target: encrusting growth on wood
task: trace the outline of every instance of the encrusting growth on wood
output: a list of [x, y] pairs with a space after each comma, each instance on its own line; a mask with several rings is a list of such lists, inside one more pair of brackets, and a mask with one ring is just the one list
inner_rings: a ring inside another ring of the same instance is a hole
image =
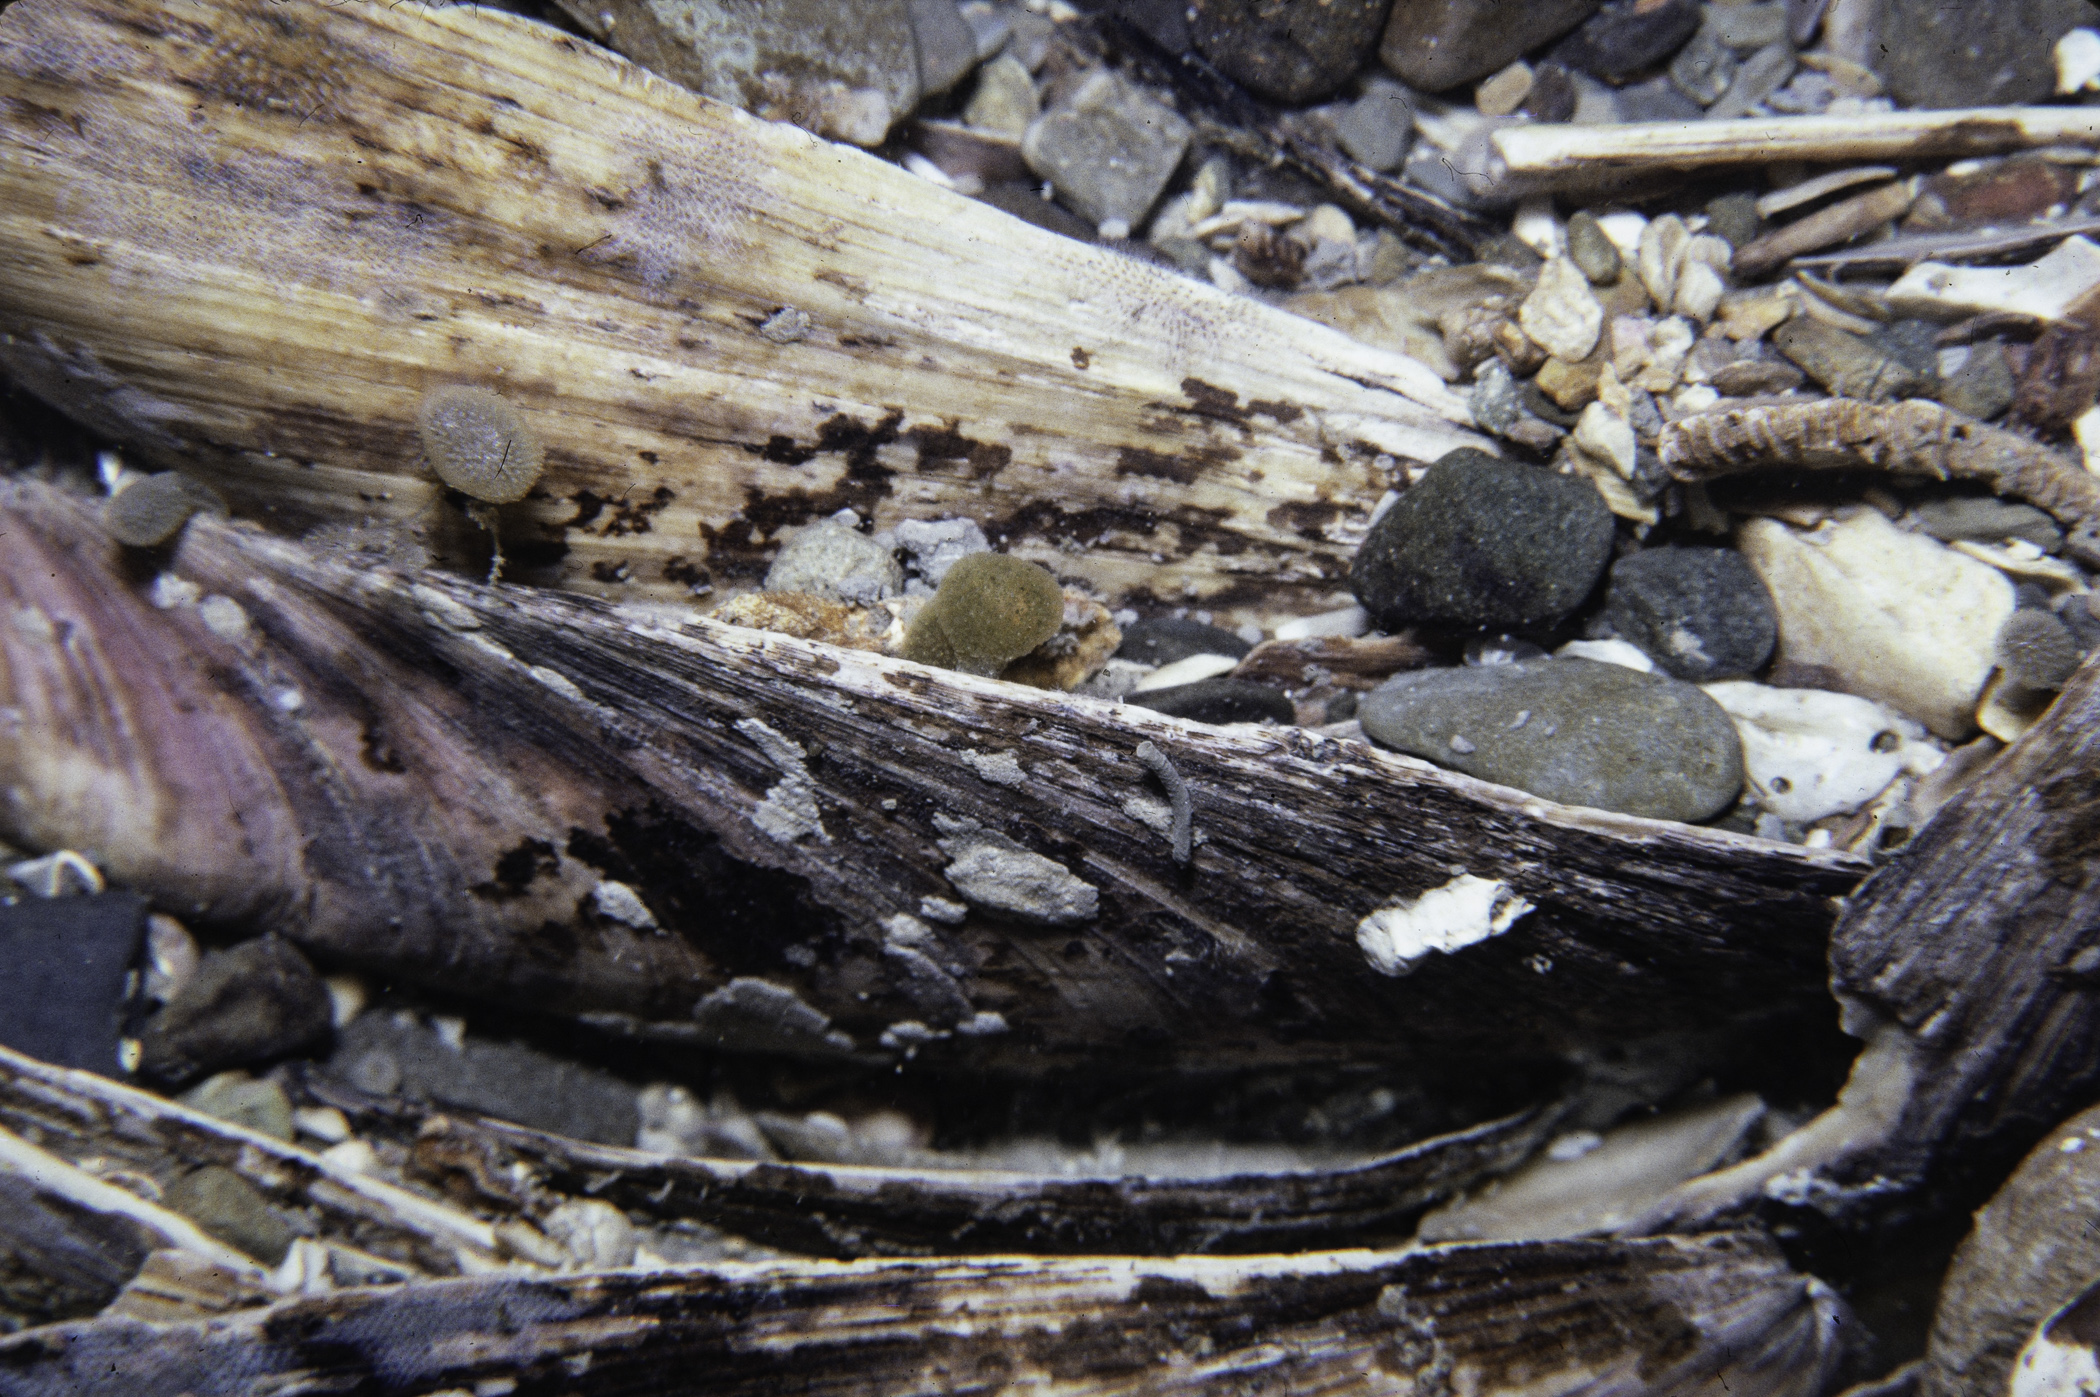
[[1151, 741], [1147, 740], [1140, 743], [1136, 750], [1137, 758], [1158, 777], [1169, 797], [1172, 813], [1171, 839], [1176, 862], [1186, 865], [1192, 856], [1192, 816], [1187, 784], [1169, 758]]

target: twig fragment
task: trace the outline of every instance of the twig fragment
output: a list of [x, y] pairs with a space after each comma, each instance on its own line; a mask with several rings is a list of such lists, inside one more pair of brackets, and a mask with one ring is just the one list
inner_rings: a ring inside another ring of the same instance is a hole
[[1187, 865], [1192, 855], [1192, 811], [1186, 782], [1163, 751], [1150, 741], [1141, 741], [1136, 751], [1137, 758], [1156, 775], [1167, 791], [1172, 809], [1171, 837], [1176, 863]]

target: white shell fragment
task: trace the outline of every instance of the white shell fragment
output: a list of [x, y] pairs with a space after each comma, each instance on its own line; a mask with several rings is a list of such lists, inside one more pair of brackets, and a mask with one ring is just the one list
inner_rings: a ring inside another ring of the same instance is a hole
[[1920, 534], [1904, 533], [1872, 510], [1803, 533], [1771, 519], [1752, 519], [1741, 531], [1738, 545], [1771, 594], [1779, 619], [1781, 660], [1830, 670], [1849, 691], [1884, 702], [1946, 738], [1959, 739], [1973, 728], [1977, 702], [1996, 662], [1996, 636], [2015, 606], [2013, 586], [2002, 573]]
[[1132, 688], [1132, 693], [1180, 686], [1223, 675], [1236, 668], [1239, 661], [1232, 657], [1213, 654], [1190, 655], [1159, 667], [1139, 680]]
[[1524, 333], [1558, 359], [1571, 363], [1582, 361], [1596, 348], [1604, 321], [1603, 307], [1591, 290], [1587, 277], [1571, 260], [1558, 256], [1545, 264], [1536, 287], [1520, 306], [1518, 320]]
[[2091, 28], [2080, 27], [2069, 30], [2055, 44], [2053, 54], [2057, 75], [2056, 91], [2060, 96], [2100, 87], [2100, 33]]
[[2008, 1397], [2089, 1397], [2100, 1392], [2100, 1357], [2091, 1338], [2096, 1316], [2100, 1316], [2100, 1284], [2096, 1284], [2049, 1316], [2026, 1343], [2015, 1362]]
[[634, 889], [626, 883], [607, 880], [596, 885], [590, 894], [593, 910], [605, 918], [639, 929], [655, 929], [658, 925], [657, 920]]
[[1483, 879], [1467, 873], [1416, 898], [1380, 908], [1359, 921], [1355, 936], [1373, 969], [1388, 976], [1406, 976], [1431, 953], [1449, 954], [1507, 931], [1535, 906], [1498, 880]]
[[2100, 246], [2074, 235], [2033, 264], [2007, 267], [1960, 267], [1929, 261], [1918, 263], [1888, 289], [1888, 301], [1897, 314], [1947, 320], [1996, 311], [2020, 314], [2051, 322], [2069, 319], [2100, 286]]
[[1731, 681], [1700, 686], [1730, 715], [1742, 740], [1746, 772], [1760, 806], [1783, 819], [1801, 824], [1858, 810], [1902, 775], [1926, 775], [1939, 767], [1945, 755], [1929, 742], [1922, 726], [1870, 700], [1822, 690], [1776, 688], [1747, 681]]

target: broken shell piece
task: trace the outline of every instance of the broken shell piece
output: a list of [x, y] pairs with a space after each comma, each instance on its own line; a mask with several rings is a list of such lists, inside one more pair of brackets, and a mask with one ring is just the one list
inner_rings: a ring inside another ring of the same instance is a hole
[[1932, 261], [1919, 262], [1888, 289], [1888, 301], [1900, 314], [1950, 321], [1990, 312], [2009, 312], [2052, 323], [2083, 318], [2093, 293], [2100, 288], [2100, 247], [2084, 237], [2074, 236], [2034, 263], [2021, 267], [1959, 267]]
[[[1738, 545], [1770, 592], [1780, 620], [1780, 662], [1826, 668], [1852, 693], [1883, 701], [1951, 740], [1971, 731], [1976, 703], [1994, 666], [1997, 634], [2014, 609], [2013, 587], [2003, 575], [1924, 536], [1900, 531], [1872, 510], [1804, 533], [1769, 519], [1754, 519], [1742, 528]], [[1914, 604], [1920, 596], [1934, 598], [1929, 609]]]
[[1731, 716], [1742, 740], [1747, 778], [1762, 809], [1798, 825], [1858, 810], [1905, 773], [1923, 776], [1937, 769], [1945, 756], [1927, 740], [1924, 727], [1871, 700], [1822, 690], [1782, 689], [1746, 681], [1731, 681], [1701, 686]]
[[1430, 954], [1449, 954], [1503, 933], [1534, 908], [1532, 903], [1513, 892], [1506, 884], [1465, 873], [1415, 898], [1402, 900], [1372, 912], [1359, 923], [1355, 936], [1370, 965], [1382, 975], [1407, 976]]
[[1527, 335], [1555, 357], [1571, 364], [1586, 359], [1599, 342], [1605, 314], [1584, 273], [1569, 259], [1558, 256], [1544, 265], [1537, 286], [1521, 305], [1517, 321]]
[[2045, 1320], [2022, 1348], [2014, 1364], [2007, 1397], [2077, 1397], [2100, 1390], [2100, 1282], [2096, 1282]]
[[2100, 33], [2091, 28], [2081, 27], [2068, 30], [2054, 45], [2052, 52], [2057, 74], [2056, 92], [2060, 95], [2067, 95], [2100, 86]]
[[2055, 690], [2035, 687], [2024, 684], [2001, 671], [1994, 675], [1980, 696], [1976, 716], [1976, 724], [1985, 734], [2009, 745], [2023, 736], [2038, 722], [2055, 698]]

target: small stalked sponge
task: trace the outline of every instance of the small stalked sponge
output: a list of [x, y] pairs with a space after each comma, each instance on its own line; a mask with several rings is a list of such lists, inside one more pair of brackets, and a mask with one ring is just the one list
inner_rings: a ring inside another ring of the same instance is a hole
[[211, 488], [174, 471], [137, 478], [106, 502], [103, 518], [106, 531], [120, 543], [135, 547], [159, 546], [175, 536], [192, 515], [199, 512], [226, 513], [225, 503]]
[[935, 595], [913, 622], [904, 642], [904, 655], [913, 661], [994, 677], [1009, 662], [1035, 649], [1059, 631], [1064, 609], [1063, 594], [1054, 577], [1041, 566], [1002, 554], [974, 553], [957, 560], [945, 574]]
[[424, 394], [417, 419], [426, 454], [446, 485], [480, 501], [501, 505], [523, 499], [537, 481], [543, 468], [543, 450], [537, 437], [514, 406], [497, 393], [476, 385], [443, 385]]

